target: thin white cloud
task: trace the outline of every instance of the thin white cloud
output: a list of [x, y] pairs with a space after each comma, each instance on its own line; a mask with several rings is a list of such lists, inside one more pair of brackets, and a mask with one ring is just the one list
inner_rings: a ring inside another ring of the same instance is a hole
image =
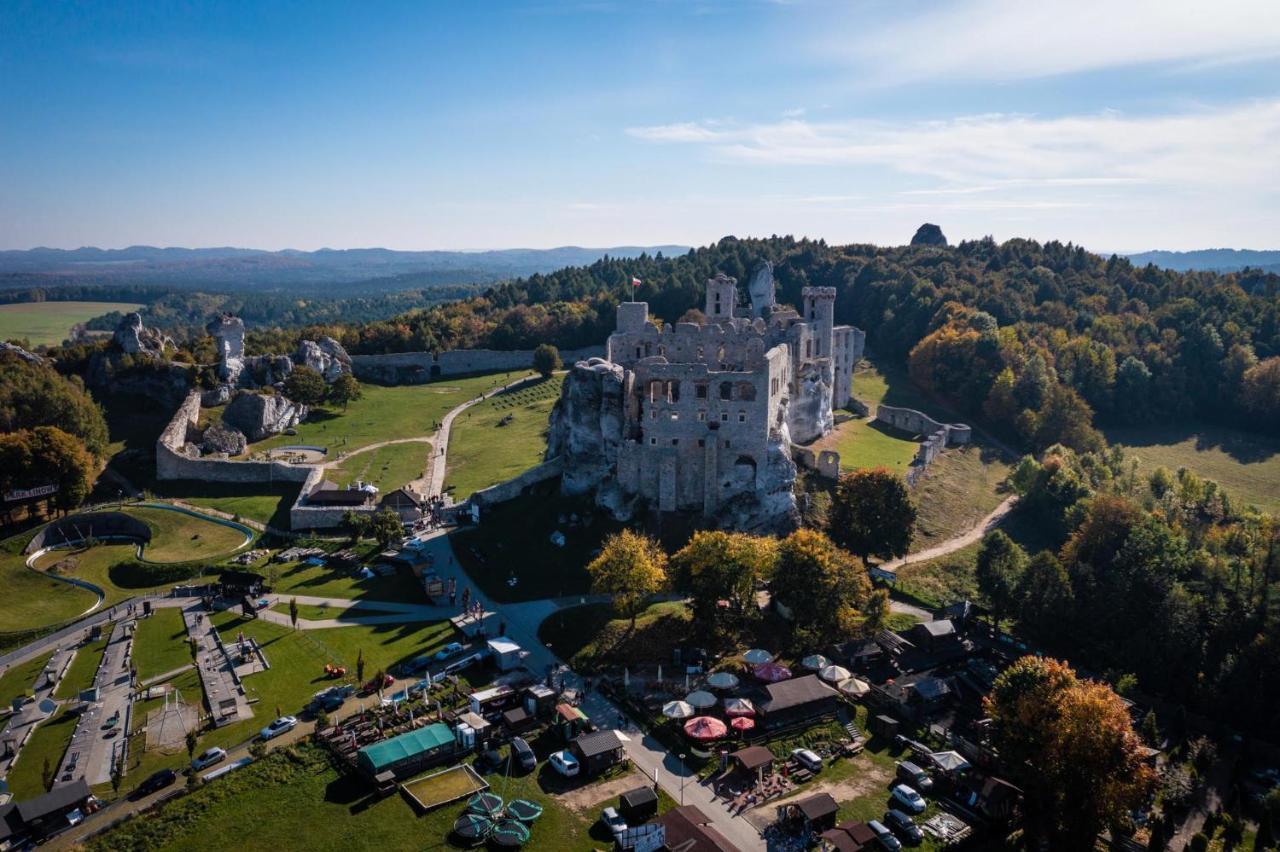
[[939, 190], [968, 191], [1004, 181], [1003, 190], [1031, 184], [1060, 188], [1138, 185], [1275, 188], [1280, 178], [1274, 159], [1280, 147], [1280, 99], [1166, 115], [1132, 116], [1114, 112], [1048, 118], [1028, 115], [980, 115], [937, 121], [907, 122], [865, 121], [835, 122], [784, 121], [745, 126], [686, 123], [630, 129], [630, 135], [646, 141], [701, 146], [714, 159], [766, 165], [793, 165], [887, 167], [899, 173], [936, 179]]
[[920, 4], [918, 14], [877, 26], [853, 19], [849, 26], [860, 35], [823, 36], [818, 47], [823, 53], [867, 67], [871, 80], [892, 83], [937, 79], [1010, 80], [1142, 65], [1204, 66], [1280, 56], [1280, 4], [1274, 0], [1002, 0], [954, 0], [944, 6]]

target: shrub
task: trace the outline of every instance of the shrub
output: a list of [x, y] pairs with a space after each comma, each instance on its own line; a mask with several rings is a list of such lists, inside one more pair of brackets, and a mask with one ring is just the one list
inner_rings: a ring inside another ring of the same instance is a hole
[[203, 575], [207, 567], [202, 563], [182, 563], [164, 564], [144, 563], [133, 559], [113, 564], [108, 570], [108, 575], [112, 583], [122, 588], [131, 589], [140, 589], [166, 584], [183, 582]]

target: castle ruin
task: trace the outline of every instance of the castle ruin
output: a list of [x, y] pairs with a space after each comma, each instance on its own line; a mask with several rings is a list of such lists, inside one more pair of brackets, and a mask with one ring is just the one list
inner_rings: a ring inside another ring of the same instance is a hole
[[739, 305], [737, 280], [721, 273], [707, 282], [703, 323], [656, 324], [649, 319], [647, 302], [625, 302], [617, 306], [617, 325], [607, 344], [607, 357], [577, 363], [568, 375], [552, 415], [547, 458], [563, 457], [562, 490], [567, 494], [594, 493], [598, 503], [620, 519], [629, 518], [639, 500], [662, 512], [693, 511], [725, 527], [740, 529], [784, 529], [796, 523], [796, 502], [793, 492], [796, 470], [790, 447], [817, 439], [834, 428], [834, 410], [847, 404], [851, 394], [853, 368], [862, 355], [864, 336], [860, 329], [834, 325], [835, 288], [805, 287], [801, 312], [776, 304], [772, 267], [765, 263], [748, 283], [749, 305]]

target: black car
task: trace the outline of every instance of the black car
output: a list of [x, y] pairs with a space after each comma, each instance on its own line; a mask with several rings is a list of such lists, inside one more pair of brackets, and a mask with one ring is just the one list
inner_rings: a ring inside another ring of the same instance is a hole
[[924, 834], [911, 817], [904, 812], [896, 809], [889, 809], [884, 816], [884, 822], [894, 831], [904, 838], [908, 844], [914, 845], [922, 843]]
[[147, 777], [134, 791], [132, 798], [137, 799], [146, 797], [174, 783], [177, 778], [177, 772], [171, 768], [160, 770]]
[[531, 771], [536, 768], [537, 760], [533, 750], [523, 738], [516, 736], [511, 741], [511, 751], [515, 759], [524, 771]]

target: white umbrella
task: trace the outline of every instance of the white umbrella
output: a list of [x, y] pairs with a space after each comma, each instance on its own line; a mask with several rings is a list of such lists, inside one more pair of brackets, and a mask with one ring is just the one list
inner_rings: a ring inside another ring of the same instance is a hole
[[829, 665], [820, 671], [820, 677], [826, 681], [835, 683], [847, 679], [851, 677], [851, 672], [847, 669], [838, 665]]
[[726, 699], [724, 704], [726, 715], [731, 716], [754, 715], [756, 711], [752, 703], [749, 699], [737, 697], [731, 697]]
[[715, 672], [707, 678], [707, 683], [712, 687], [718, 689], [731, 689], [737, 686], [739, 682], [738, 677], [729, 672]]
[[851, 677], [837, 683], [837, 687], [841, 692], [854, 698], [861, 697], [869, 692], [870, 688], [868, 683], [855, 677]]
[[629, 687], [629, 668], [624, 667], [624, 687]]
[[662, 712], [665, 717], [673, 719], [691, 718], [695, 713], [694, 709], [688, 702], [676, 700], [667, 703], [663, 706]]
[[743, 654], [744, 661], [749, 664], [754, 665], [766, 664], [773, 661], [774, 657], [770, 652], [762, 649], [751, 649]]
[[717, 703], [717, 698], [711, 693], [701, 690], [697, 690], [686, 696], [686, 701], [693, 707], [699, 709], [704, 709], [712, 707]]
[[806, 668], [815, 671], [819, 671], [831, 665], [831, 660], [820, 654], [808, 655], [801, 661], [801, 665]]
[[657, 671], [656, 682], [661, 683], [663, 679], [662, 676], [662, 665], [658, 663]]

